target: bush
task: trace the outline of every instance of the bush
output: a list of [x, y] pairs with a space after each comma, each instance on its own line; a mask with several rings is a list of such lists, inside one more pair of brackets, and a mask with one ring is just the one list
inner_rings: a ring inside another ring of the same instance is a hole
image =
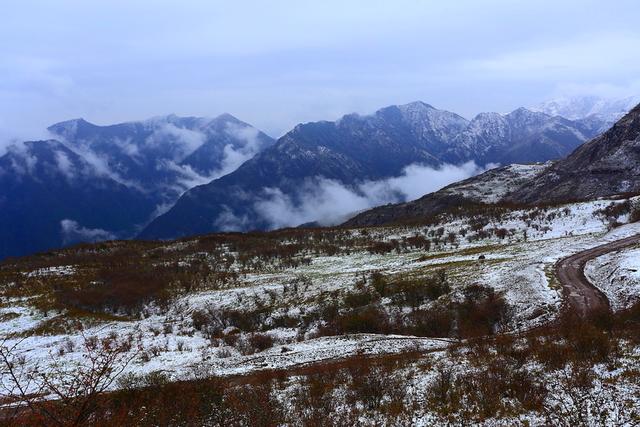
[[384, 288], [386, 295], [390, 295], [396, 304], [417, 308], [425, 302], [435, 300], [444, 295], [450, 293], [450, 285], [448, 284], [444, 270], [440, 270], [436, 275], [429, 277], [417, 279], [401, 279]]
[[274, 341], [271, 335], [258, 333], [256, 334], [252, 334], [249, 339], [250, 344], [256, 352], [261, 352], [269, 348], [273, 347]]
[[417, 310], [410, 314], [410, 319], [412, 326], [410, 329], [412, 334], [417, 336], [432, 337], [449, 337], [453, 329], [454, 316], [450, 310], [444, 309], [435, 309], [431, 310]]
[[380, 308], [374, 306], [370, 306], [360, 310], [353, 310], [338, 317], [336, 321], [337, 334], [352, 333], [387, 333], [389, 326], [388, 314]]
[[360, 292], [352, 292], [345, 295], [343, 301], [345, 306], [349, 308], [355, 308], [365, 306], [370, 304], [374, 301], [374, 297], [371, 292], [364, 291]]
[[458, 317], [458, 332], [461, 337], [475, 337], [495, 334], [501, 325], [507, 324], [512, 318], [512, 312], [503, 295], [495, 292], [492, 288], [479, 285], [471, 285], [464, 289], [464, 300], [460, 303], [456, 304], [456, 309]]

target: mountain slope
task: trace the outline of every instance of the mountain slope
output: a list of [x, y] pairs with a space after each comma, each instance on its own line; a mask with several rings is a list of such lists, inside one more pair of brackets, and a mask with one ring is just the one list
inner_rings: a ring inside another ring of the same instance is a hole
[[399, 174], [406, 165], [416, 162], [435, 166], [441, 162], [432, 152], [442, 152], [452, 134], [466, 127], [467, 120], [452, 113], [438, 110], [424, 103], [414, 103], [401, 107], [387, 107], [370, 116], [348, 115], [336, 122], [315, 122], [299, 125], [280, 139], [276, 145], [262, 152], [232, 173], [206, 185], [197, 187], [185, 193], [170, 211], [153, 221], [139, 236], [145, 238], [165, 238], [209, 232], [224, 229], [268, 228], [270, 224], [257, 210], [255, 204], [265, 197], [265, 188], [275, 189], [295, 199], [301, 196], [298, 191], [307, 179], [318, 177], [335, 180], [348, 186], [364, 180], [374, 180]]
[[137, 122], [131, 122], [99, 127], [80, 118], [52, 125], [48, 130], [65, 141], [71, 149], [93, 160], [94, 164], [106, 171], [115, 179], [132, 186], [136, 186], [154, 195], [159, 203], [173, 203], [182, 192], [195, 185], [204, 183], [230, 172], [261, 150], [273, 144], [274, 140], [258, 130], [228, 114], [224, 114], [213, 119], [170, 115]]
[[561, 118], [519, 109], [506, 116], [494, 114], [482, 115], [470, 122], [452, 113], [435, 109], [422, 102], [384, 108], [369, 116], [348, 115], [335, 122], [317, 122], [300, 125], [280, 139], [276, 145], [258, 155], [232, 174], [186, 192], [172, 209], [152, 222], [141, 234], [141, 238], [168, 238], [229, 229], [245, 230], [270, 228], [275, 225], [267, 217], [275, 215], [263, 212], [265, 203], [278, 204], [282, 215], [304, 202], [305, 191], [313, 193], [322, 183], [319, 178], [333, 180], [358, 194], [358, 183], [385, 179], [400, 175], [405, 167], [415, 164], [437, 167], [447, 164], [459, 165], [471, 161], [483, 164], [523, 159], [547, 160], [567, 153], [589, 137], [589, 131], [578, 124]]
[[589, 199], [624, 192], [640, 192], [640, 105], [638, 105], [620, 120], [607, 132], [583, 145], [566, 158], [557, 162], [533, 181], [513, 192], [507, 199], [518, 202], [535, 203], [546, 201], [578, 200]]
[[0, 160], [0, 258], [26, 254], [76, 242], [115, 238], [130, 238], [162, 210], [168, 208], [187, 189], [234, 170], [243, 162], [275, 141], [256, 129], [226, 113], [214, 119], [170, 116], [108, 126], [98, 126], [81, 119], [58, 123], [48, 128], [50, 132], [60, 137], [61, 141], [54, 140], [28, 142], [13, 146]]
[[638, 105], [606, 132], [579, 147], [567, 157], [561, 160], [534, 165], [515, 165], [494, 169], [472, 178], [456, 183], [411, 202], [378, 207], [357, 215], [346, 222], [346, 226], [369, 226], [424, 219], [456, 206], [473, 203], [492, 203], [501, 202], [521, 204], [541, 204], [593, 199], [623, 193], [640, 193], [640, 105]]
[[154, 209], [152, 201], [139, 192], [96, 172], [93, 166], [57, 140], [27, 142], [11, 148], [0, 160], [0, 259], [9, 256], [17, 256], [64, 245], [82, 240], [91, 241], [97, 238], [113, 238], [129, 235], [135, 231], [134, 225], [143, 222]]
[[545, 161], [563, 157], [584, 142], [595, 135], [594, 130], [590, 127], [579, 122], [575, 122], [556, 116], [552, 116], [538, 112], [533, 112], [524, 108], [520, 108], [504, 116], [497, 113], [482, 113], [478, 115], [471, 121], [466, 129], [454, 139], [445, 159], [467, 158], [475, 160], [479, 164], [497, 163], [502, 164]]

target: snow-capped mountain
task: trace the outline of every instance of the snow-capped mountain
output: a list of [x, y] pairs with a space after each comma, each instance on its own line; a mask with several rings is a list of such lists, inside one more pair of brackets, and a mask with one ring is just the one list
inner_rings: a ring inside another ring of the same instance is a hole
[[559, 203], [578, 200], [589, 200], [626, 193], [631, 194], [640, 194], [640, 105], [638, 105], [616, 123], [605, 133], [580, 146], [566, 158], [557, 161], [528, 165], [515, 164], [490, 170], [482, 174], [454, 184], [410, 202], [383, 206], [360, 213], [345, 223], [350, 226], [369, 226], [424, 219], [452, 208], [471, 204], [505, 202], [512, 204], [540, 204]]
[[554, 164], [538, 177], [506, 197], [512, 201], [531, 203], [554, 201], [591, 199], [621, 193], [640, 193], [640, 104], [634, 108], [605, 133], [581, 146], [570, 155]]
[[[544, 161], [561, 157], [594, 135], [594, 127], [583, 121], [573, 121], [521, 108], [505, 115], [484, 112], [470, 121], [454, 113], [437, 109], [423, 102], [383, 108], [370, 115], [349, 114], [334, 122], [323, 121], [300, 124], [276, 142], [255, 128], [227, 114], [211, 119], [171, 115], [101, 127], [80, 118], [56, 124], [48, 129], [58, 140], [50, 167], [64, 168], [66, 159], [73, 159], [73, 181], [66, 180], [64, 189], [56, 187], [66, 172], [44, 178], [38, 174], [43, 171], [29, 168], [34, 150], [10, 151], [3, 159], [4, 186], [0, 189], [0, 198], [14, 201], [3, 225], [6, 236], [3, 256], [45, 249], [76, 241], [112, 237], [125, 238], [133, 235], [155, 217], [169, 211], [151, 223], [140, 235], [146, 238], [181, 236], [227, 229], [259, 229], [298, 224], [292, 220], [273, 222], [273, 215], [283, 216], [299, 207], [308, 192], [317, 192], [320, 184], [334, 185], [329, 191], [353, 191], [363, 197], [361, 184], [379, 183], [400, 176], [411, 165], [435, 168], [472, 162], [479, 164]], [[99, 222], [93, 216], [73, 215], [76, 203], [79, 210], [99, 207], [100, 201], [93, 203], [84, 191], [95, 186], [112, 189], [113, 206], [123, 207], [122, 200], [126, 201], [127, 215], [104, 215]], [[31, 211], [39, 211], [48, 225], [41, 242], [28, 243], [29, 228], [23, 228]], [[365, 206], [354, 206], [355, 211], [378, 204], [405, 200], [407, 195], [386, 189], [372, 198], [368, 194]], [[69, 200], [62, 210], [30, 182], [50, 182], [51, 194], [64, 190]], [[305, 222], [319, 220], [328, 222], [323, 213], [305, 212]], [[26, 200], [33, 195], [42, 200], [17, 203], [19, 193]], [[23, 180], [16, 168], [33, 175]], [[36, 158], [35, 164], [42, 165], [47, 162]], [[270, 211], [265, 214], [265, 203], [269, 204]]]
[[163, 238], [203, 233], [223, 229], [238, 229], [269, 228], [270, 224], [256, 208], [255, 203], [268, 191], [274, 191], [295, 199], [301, 197], [300, 190], [310, 180], [321, 177], [349, 186], [364, 180], [373, 180], [400, 174], [403, 168], [412, 163], [419, 163], [434, 166], [443, 164], [438, 155], [446, 150], [453, 135], [464, 129], [468, 122], [456, 114], [436, 109], [425, 103], [418, 102], [407, 105], [386, 107], [371, 115], [348, 114], [335, 122], [322, 121], [300, 124], [281, 138], [275, 145], [263, 151], [234, 172], [210, 183], [193, 189], [184, 194], [170, 211], [153, 221], [139, 236], [146, 238]]
[[591, 95], [593, 96], [571, 96], [558, 98], [546, 101], [532, 108], [530, 110], [543, 112], [550, 115], [563, 117], [572, 120], [577, 120], [590, 118], [590, 120], [597, 119], [601, 121], [600, 130], [602, 132], [606, 130], [640, 102], [640, 96], [632, 96], [619, 99], [611, 99]]
[[471, 159], [480, 164], [496, 163], [503, 164], [544, 161], [563, 157], [585, 141], [594, 136], [595, 132], [592, 128], [581, 122], [568, 120], [558, 116], [552, 116], [539, 112], [534, 112], [524, 108], [520, 108], [508, 114], [488, 113], [478, 114], [461, 133], [456, 136], [444, 157], [444, 160]]
[[[285, 211], [295, 210], [305, 198], [304, 189], [313, 192], [319, 186], [318, 179], [330, 180], [357, 192], [359, 183], [386, 179], [400, 175], [407, 166], [416, 164], [437, 167], [447, 164], [459, 165], [471, 161], [481, 165], [499, 162], [547, 160], [563, 156], [594, 135], [580, 123], [520, 108], [506, 116], [490, 113], [480, 115], [470, 122], [454, 113], [439, 110], [421, 101], [405, 105], [385, 107], [366, 117], [351, 113], [334, 122], [315, 122], [299, 125], [233, 173], [205, 185], [194, 188], [183, 195], [172, 209], [152, 222], [139, 236], [146, 238], [169, 238], [229, 229], [263, 229], [272, 227], [273, 223], [266, 219], [263, 210], [265, 196], [272, 203], [274, 193]], [[398, 201], [393, 198], [379, 202]]]
[[181, 117], [174, 115], [155, 117], [145, 121], [124, 123], [106, 126], [98, 126], [81, 119], [72, 120], [56, 124], [47, 129], [66, 144], [69, 148], [95, 161], [96, 166], [109, 172], [115, 179], [153, 194], [159, 203], [171, 203], [184, 191], [195, 185], [204, 183], [230, 172], [261, 150], [274, 143], [273, 139], [249, 125], [228, 114], [224, 114], [215, 118]]

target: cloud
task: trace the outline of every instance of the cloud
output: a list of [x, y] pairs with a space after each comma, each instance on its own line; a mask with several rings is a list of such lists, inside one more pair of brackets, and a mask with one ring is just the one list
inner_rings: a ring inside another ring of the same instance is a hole
[[73, 180], [75, 176], [74, 166], [71, 161], [66, 154], [60, 151], [55, 151], [55, 158], [58, 169], [67, 179], [69, 181]]
[[67, 148], [75, 153], [88, 163], [95, 175], [107, 177], [120, 184], [136, 190], [142, 193], [146, 193], [150, 190], [145, 188], [142, 184], [134, 180], [124, 178], [109, 165], [108, 159], [96, 153], [87, 146], [80, 144], [70, 144], [63, 140], [63, 142]]
[[163, 160], [158, 162], [158, 168], [170, 171], [177, 172], [180, 176], [176, 178], [176, 186], [172, 189], [180, 194], [181, 194], [189, 189], [199, 185], [202, 185], [212, 181], [220, 176], [217, 171], [210, 175], [200, 174], [189, 165], [182, 165], [170, 160]]
[[[178, 161], [183, 159], [203, 145], [207, 137], [205, 133], [195, 130], [178, 127], [172, 123], [165, 123], [161, 125], [146, 139], [145, 143], [149, 146], [171, 144], [175, 146], [176, 152], [173, 160]], [[153, 124], [153, 118], [149, 122]], [[166, 120], [166, 118], [157, 120]]]
[[25, 150], [23, 142], [25, 141], [40, 140], [48, 140], [54, 138], [48, 130], [22, 129], [11, 127], [6, 124], [0, 118], [0, 157], [6, 154], [12, 146], [17, 146], [16, 149], [21, 151]]
[[115, 234], [106, 230], [98, 228], [87, 228], [82, 226], [76, 221], [69, 219], [65, 219], [60, 222], [63, 242], [66, 244], [77, 242], [95, 242], [114, 239], [117, 238]]
[[[322, 225], [332, 225], [343, 222], [354, 213], [380, 205], [412, 200], [439, 189], [449, 184], [477, 174], [485, 170], [470, 162], [460, 166], [446, 165], [437, 169], [416, 164], [406, 167], [400, 176], [378, 181], [368, 181], [350, 188], [337, 181], [318, 177], [305, 181], [297, 194], [292, 195], [286, 194], [277, 188], [265, 188], [262, 195], [254, 204], [255, 211], [274, 228], [293, 226], [315, 221]], [[229, 220], [231, 212], [225, 212], [225, 218]]]
[[37, 156], [33, 155], [26, 144], [17, 142], [7, 147], [7, 153], [11, 153], [11, 167], [12, 171], [19, 175], [33, 174], [38, 163]]
[[246, 230], [250, 222], [247, 215], [235, 215], [232, 211], [228, 206], [223, 206], [223, 212], [218, 216], [214, 222], [214, 227], [220, 230], [225, 231], [241, 231]]
[[[245, 162], [253, 157], [264, 148], [263, 140], [259, 137], [260, 131], [250, 126], [240, 126], [232, 123], [228, 123], [223, 131], [237, 142], [233, 144], [226, 144], [223, 148], [223, 153], [219, 168], [204, 173], [200, 173], [187, 164], [180, 164], [175, 160], [161, 160], [157, 167], [178, 173], [180, 176], [177, 181], [177, 187], [173, 189], [181, 194], [185, 191], [196, 186], [206, 184], [212, 181], [228, 174], [234, 171]], [[194, 131], [188, 131], [188, 135], [195, 141], [195, 134], [200, 134], [203, 140], [206, 139], [206, 134]], [[193, 144], [192, 147], [196, 146], [198, 144]]]
[[320, 178], [308, 180], [302, 187], [298, 195], [299, 201], [276, 188], [265, 188], [261, 199], [254, 204], [256, 212], [264, 219], [269, 222], [272, 228], [280, 228], [290, 226], [295, 226], [306, 223], [316, 221], [323, 225], [329, 225], [338, 223], [352, 213], [374, 205], [375, 204], [364, 195], [359, 194], [343, 185], [337, 181]]
[[224, 130], [228, 135], [242, 143], [240, 146], [235, 147], [231, 144], [227, 144], [224, 148], [220, 171], [218, 171], [218, 176], [223, 176], [234, 171], [242, 164], [256, 155], [263, 148], [263, 142], [259, 137], [259, 132], [256, 128], [244, 126], [244, 127], [229, 123]]
[[[416, 164], [408, 165], [400, 176], [380, 181], [372, 181], [361, 184], [360, 189], [372, 200], [378, 200], [385, 204], [387, 200], [392, 200], [394, 194], [401, 193], [403, 200], [407, 201], [416, 199], [426, 194], [437, 190], [451, 183], [456, 182], [477, 174], [485, 170], [479, 167], [474, 162], [469, 162], [460, 166], [446, 165], [436, 169]], [[495, 167], [497, 165], [488, 165], [487, 168]]]
[[[524, 78], [547, 79], [551, 81], [561, 78], [573, 78], [579, 75], [589, 75], [602, 76], [617, 72], [617, 69], [624, 69], [626, 73], [640, 71], [640, 60], [637, 56], [628, 54], [640, 44], [640, 35], [620, 32], [592, 33], [588, 35], [524, 49], [519, 49], [491, 57], [465, 62], [469, 70], [475, 70], [483, 74], [494, 75], [510, 79], [522, 80]], [[616, 64], [616, 68], [612, 68], [611, 64]]]

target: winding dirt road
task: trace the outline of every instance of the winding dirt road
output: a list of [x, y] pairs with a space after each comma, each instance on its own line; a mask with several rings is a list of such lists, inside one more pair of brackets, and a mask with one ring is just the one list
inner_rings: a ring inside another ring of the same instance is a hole
[[640, 242], [640, 235], [635, 235], [630, 237], [605, 244], [580, 252], [560, 260], [556, 263], [555, 268], [556, 276], [559, 280], [563, 290], [565, 301], [569, 307], [581, 316], [586, 316], [588, 313], [600, 310], [609, 310], [609, 301], [605, 295], [588, 281], [584, 273], [584, 267], [588, 261], [604, 254], [622, 249]]

